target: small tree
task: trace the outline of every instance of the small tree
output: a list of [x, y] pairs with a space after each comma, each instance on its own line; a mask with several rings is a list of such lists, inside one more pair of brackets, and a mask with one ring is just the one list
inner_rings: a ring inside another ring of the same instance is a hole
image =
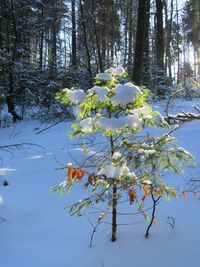
[[[123, 68], [120, 67], [116, 69], [110, 68], [104, 73], [97, 74], [95, 86], [86, 92], [74, 89], [65, 89], [61, 92], [57, 94], [57, 98], [61, 98], [63, 103], [73, 106], [74, 114], [79, 121], [72, 125], [73, 131], [69, 134], [71, 137], [78, 136], [83, 140], [84, 136], [89, 135], [90, 137], [99, 135], [100, 143], [94, 142], [99, 148], [91, 153], [89, 145], [82, 144], [83, 151], [87, 154], [85, 161], [67, 165], [67, 180], [52, 189], [61, 193], [70, 189], [76, 182], [85, 181], [86, 187], [92, 187], [92, 194], [88, 197], [68, 207], [71, 215], [78, 214], [79, 216], [84, 209], [100, 202], [105, 202], [108, 207], [112, 209], [112, 241], [116, 241], [117, 217], [117, 209], [119, 200], [125, 193], [128, 197], [132, 206], [135, 203], [138, 210], [145, 215], [146, 220], [150, 222], [146, 232], [146, 237], [148, 237], [150, 227], [157, 222], [154, 220], [156, 204], [164, 196], [169, 199], [171, 196], [177, 198], [177, 190], [168, 186], [164, 180], [164, 171], [181, 172], [181, 167], [183, 163], [187, 165], [192, 163], [193, 158], [191, 154], [182, 148], [177, 146], [175, 138], [169, 136], [175, 129], [170, 130], [167, 134], [159, 136], [151, 135], [143, 130], [151, 126], [168, 128], [169, 126], [158, 112], [153, 111], [149, 103], [147, 102], [148, 92], [129, 82], [123, 84], [126, 74]], [[143, 206], [144, 200], [151, 197], [153, 204], [151, 219], [148, 215]]]

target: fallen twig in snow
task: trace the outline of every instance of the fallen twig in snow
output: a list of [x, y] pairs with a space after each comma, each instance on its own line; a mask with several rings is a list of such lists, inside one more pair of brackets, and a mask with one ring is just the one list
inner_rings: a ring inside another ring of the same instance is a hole
[[170, 124], [170, 125], [178, 122], [188, 122], [194, 120], [200, 120], [200, 114], [193, 113], [189, 112], [181, 112], [183, 113], [179, 113], [175, 115], [169, 115], [166, 117], [163, 118]]

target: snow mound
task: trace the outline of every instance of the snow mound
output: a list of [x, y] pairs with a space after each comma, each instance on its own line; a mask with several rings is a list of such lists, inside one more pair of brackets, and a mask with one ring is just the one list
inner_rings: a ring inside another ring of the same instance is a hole
[[90, 116], [89, 118], [87, 118], [81, 121], [80, 124], [81, 130], [82, 132], [87, 133], [92, 132], [94, 124], [93, 120]]
[[138, 154], [142, 154], [147, 157], [151, 156], [149, 155], [154, 155], [156, 152], [156, 150], [152, 149], [146, 149], [146, 150], [141, 148], [141, 149], [138, 150]]
[[121, 158], [122, 156], [122, 154], [118, 152], [115, 152], [112, 157], [113, 160], [117, 160]]
[[118, 132], [127, 127], [131, 128], [133, 130], [139, 130], [143, 128], [143, 121], [138, 116], [134, 115], [129, 115], [127, 116], [122, 117], [118, 118], [114, 118], [100, 117], [100, 118], [96, 120], [96, 126], [106, 131], [114, 131]]
[[100, 175], [105, 175], [107, 178], [118, 179], [124, 176], [130, 176], [130, 171], [128, 167], [124, 164], [121, 166], [115, 166], [114, 163], [110, 163], [112, 164], [109, 164], [103, 167], [97, 174]]
[[129, 113], [140, 116], [146, 117], [152, 112], [152, 108], [149, 106], [144, 106], [144, 107], [132, 110], [129, 110]]
[[86, 101], [86, 96], [83, 90], [78, 90], [74, 91], [70, 91], [68, 95], [68, 100], [74, 104], [76, 104], [81, 103]]
[[121, 84], [117, 85], [113, 90], [113, 92], [116, 94], [111, 98], [111, 102], [115, 105], [119, 106], [126, 107], [127, 104], [132, 103], [135, 101], [137, 95], [141, 94], [142, 93], [140, 89], [136, 86], [131, 83], [127, 83], [123, 85]]
[[94, 86], [94, 87], [88, 90], [89, 95], [90, 94], [92, 94], [96, 93], [97, 95], [97, 100], [99, 101], [106, 102], [104, 101], [109, 101], [109, 98], [105, 95], [109, 92], [111, 91], [106, 87], [104, 87]]
[[73, 109], [73, 113], [75, 117], [79, 117], [81, 114], [81, 108], [78, 106], [74, 106]]
[[106, 72], [111, 73], [111, 74], [120, 76], [124, 74], [125, 72], [124, 68], [122, 66], [118, 66], [120, 67], [114, 68], [112, 67], [106, 70]]
[[112, 81], [113, 79], [113, 78], [110, 73], [99, 73], [96, 75], [96, 79], [106, 81]]

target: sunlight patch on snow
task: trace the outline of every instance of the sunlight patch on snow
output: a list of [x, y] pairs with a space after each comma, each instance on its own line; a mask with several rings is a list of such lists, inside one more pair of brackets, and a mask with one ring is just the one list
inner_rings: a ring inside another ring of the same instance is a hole
[[[97, 153], [97, 151], [91, 149], [87, 149], [87, 155], [93, 155]], [[78, 151], [84, 153], [85, 153], [85, 150], [82, 148], [72, 148], [74, 149], [70, 149], [70, 151]]]
[[2, 205], [4, 201], [3, 202], [3, 198], [0, 194], [0, 205]]
[[16, 171], [16, 169], [8, 168], [0, 168], [0, 175], [7, 175], [8, 173]]
[[45, 156], [39, 155], [35, 155], [28, 157], [23, 160], [33, 160], [42, 158]]

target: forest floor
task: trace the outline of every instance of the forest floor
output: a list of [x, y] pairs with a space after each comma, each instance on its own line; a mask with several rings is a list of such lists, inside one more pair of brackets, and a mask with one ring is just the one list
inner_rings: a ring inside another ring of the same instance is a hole
[[[200, 229], [200, 200], [194, 197], [192, 193], [187, 195], [186, 199], [181, 196], [168, 202], [163, 199], [158, 208], [156, 215], [157, 225], [153, 226], [149, 238], [145, 239], [144, 235], [147, 224], [142, 215], [132, 216], [119, 216], [119, 223], [125, 225], [119, 225], [117, 242], [110, 242], [111, 229], [109, 223], [110, 217], [105, 218], [105, 222], [99, 226], [93, 240], [93, 247], [89, 247], [90, 238], [93, 229], [88, 220], [88, 216], [94, 223], [98, 220], [98, 210], [94, 209], [97, 213], [89, 213], [85, 216], [79, 217], [70, 217], [63, 207], [86, 196], [83, 184], [79, 184], [71, 191], [70, 195], [61, 197], [56, 193], [51, 193], [51, 187], [65, 180], [65, 172], [60, 170], [58, 162], [65, 164], [72, 160], [69, 156], [69, 152], [76, 158], [81, 157], [81, 151], [76, 149], [73, 140], [69, 140], [66, 134], [70, 129], [70, 123], [61, 123], [54, 127], [37, 135], [36, 133], [41, 125], [35, 121], [23, 121], [11, 127], [0, 130], [1, 146], [10, 144], [31, 143], [38, 145], [27, 145], [7, 151], [0, 151], [0, 193], [5, 201], [0, 207], [0, 216], [7, 220], [0, 220], [0, 267], [7, 267], [128, 267], [132, 266], [143, 267], [153, 266], [158, 267], [199, 267], [200, 262], [199, 251]], [[195, 169], [185, 169], [185, 173], [181, 176], [173, 175], [167, 178], [173, 183], [181, 184], [185, 183], [185, 179], [200, 177], [200, 120], [184, 124], [174, 134], [179, 144], [189, 151], [195, 156], [197, 165]], [[199, 104], [199, 100], [189, 101], [178, 100], [176, 104], [176, 110], [184, 109], [188, 110], [195, 104]], [[135, 212], [135, 207], [126, 203], [127, 207], [122, 211]], [[170, 226], [168, 217], [174, 218], [175, 222], [174, 229]], [[9, 181], [9, 186], [3, 186], [3, 180]], [[158, 102], [155, 109], [162, 109]]]

